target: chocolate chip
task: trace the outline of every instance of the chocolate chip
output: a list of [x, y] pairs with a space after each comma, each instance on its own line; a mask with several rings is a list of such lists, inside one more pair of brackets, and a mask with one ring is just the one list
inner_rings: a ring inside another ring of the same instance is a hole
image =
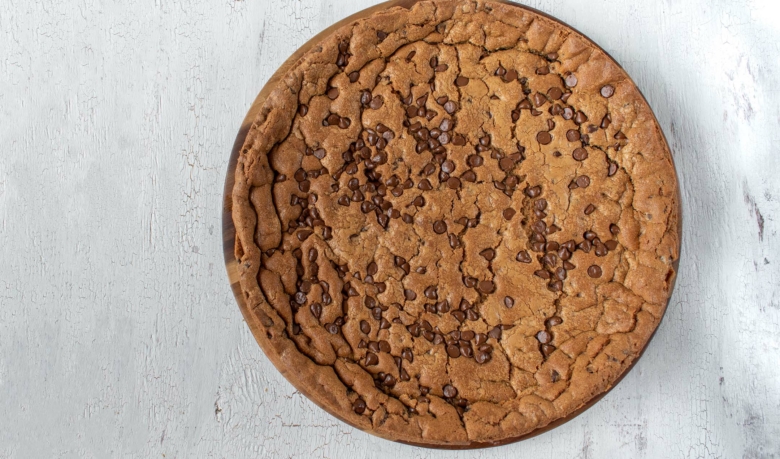
[[473, 350], [469, 343], [465, 342], [461, 342], [459, 347], [460, 353], [463, 356], [467, 358], [471, 358], [473, 354]]
[[568, 130], [566, 136], [567, 140], [571, 142], [579, 141], [580, 139], [580, 132], [572, 129], [573, 130]]
[[428, 179], [424, 179], [419, 182], [418, 187], [420, 190], [427, 191], [432, 190], [433, 188], [429, 180]]
[[556, 349], [553, 345], [545, 344], [541, 346], [542, 355], [543, 354], [545, 358], [549, 357]]
[[389, 353], [391, 352], [391, 348], [390, 344], [386, 341], [385, 340], [381, 340], [380, 342], [379, 340], [379, 347], [380, 351], [385, 353]]
[[360, 77], [360, 73], [356, 71], [349, 73], [349, 79], [351, 83], [354, 83], [358, 81]]
[[463, 135], [459, 134], [455, 135], [455, 136], [453, 140], [453, 144], [457, 146], [463, 146], [467, 143], [466, 139]]
[[314, 303], [310, 306], [310, 310], [313, 316], [319, 319], [321, 316], [322, 311], [322, 307], [320, 303]]
[[601, 96], [605, 98], [609, 98], [613, 96], [615, 92], [615, 88], [611, 85], [607, 85], [603, 86], [600, 91]]
[[547, 98], [543, 95], [542, 94], [537, 92], [537, 93], [532, 96], [535, 107], [539, 107], [543, 105], [547, 102]]
[[581, 188], [587, 188], [590, 184], [590, 178], [586, 175], [585, 175], [578, 177], [576, 180], [576, 184]]
[[470, 276], [466, 276], [462, 279], [464, 284], [467, 288], [472, 288], [476, 287], [478, 283], [478, 279], [475, 278]]
[[453, 161], [449, 160], [445, 160], [442, 164], [441, 167], [442, 171], [449, 174], [455, 171], [456, 166], [455, 165]]
[[477, 178], [476, 173], [473, 171], [467, 171], [460, 177], [465, 181], [473, 183], [476, 182]]
[[536, 74], [539, 75], [546, 75], [550, 73], [550, 71], [549, 66], [544, 66], [536, 69]]
[[542, 190], [541, 186], [534, 186], [536, 187], [531, 187], [526, 189], [525, 192], [526, 195], [531, 198], [535, 198], [539, 196], [542, 192]]
[[466, 314], [462, 311], [459, 310], [455, 310], [451, 312], [452, 316], [461, 323], [463, 323], [466, 319]]
[[467, 331], [462, 331], [461, 334], [460, 338], [461, 340], [470, 341], [474, 339], [476, 335], [474, 331], [470, 330], [465, 330]]
[[445, 222], [440, 220], [433, 223], [433, 229], [436, 234], [444, 234], [447, 230], [447, 226]]
[[305, 117], [307, 115], [308, 111], [308, 106], [303, 104], [302, 104], [299, 106], [298, 113], [301, 117]]
[[491, 281], [480, 281], [478, 285], [478, 288], [480, 292], [484, 294], [488, 294], [494, 292], [495, 290], [495, 284]]
[[360, 323], [360, 328], [361, 332], [365, 334], [369, 334], [371, 330], [371, 326], [370, 325], [367, 321], [363, 320], [361, 320]]
[[455, 85], [458, 87], [463, 87], [469, 84], [469, 79], [463, 76], [458, 76], [455, 81]]
[[572, 156], [575, 160], [579, 161], [583, 161], [587, 159], [589, 155], [588, 154], [587, 150], [583, 148], [576, 148], [572, 154]]
[[411, 301], [415, 300], [417, 296], [415, 292], [411, 290], [407, 289], [404, 290], [404, 295], [406, 300]]
[[571, 73], [569, 73], [565, 76], [564, 81], [567, 87], [570, 88], [576, 87], [576, 86], [578, 82], [577, 76]]
[[449, 242], [450, 246], [454, 249], [460, 247], [460, 242], [456, 235], [452, 233], [450, 233], [448, 237]]
[[416, 207], [423, 207], [425, 204], [425, 198], [422, 196], [418, 196], [413, 200], [412, 204]]
[[547, 344], [551, 342], [552, 341], [552, 337], [550, 333], [544, 330], [539, 332], [538, 332], [536, 336], [537, 340], [542, 344]]
[[382, 95], [377, 95], [372, 98], [370, 103], [369, 104], [369, 105], [371, 109], [376, 110], [380, 109], [384, 104], [384, 99]]
[[551, 276], [550, 275], [548, 271], [544, 270], [538, 270], [533, 273], [536, 275], [536, 276], [546, 280], [549, 280]]
[[436, 286], [428, 286], [424, 291], [424, 296], [429, 299], [438, 299], [437, 289]]
[[582, 251], [586, 253], [589, 253], [592, 248], [592, 244], [590, 240], [585, 240], [577, 245], [577, 248]]
[[453, 398], [457, 396], [458, 394], [458, 390], [454, 387], [448, 384], [443, 387], [443, 395], [447, 398]]
[[592, 204], [590, 204], [585, 208], [584, 213], [587, 215], [591, 215], [596, 209], [596, 207]]
[[364, 400], [360, 398], [359, 398], [352, 404], [353, 410], [356, 414], [361, 415], [365, 412], [367, 406]]
[[334, 335], [339, 333], [340, 329], [338, 325], [334, 323], [330, 323], [325, 326], [325, 328], [328, 332], [329, 333]]
[[619, 244], [618, 245], [618, 241], [614, 240], [610, 240], [605, 243], [604, 243], [606, 247], [609, 251], [613, 251], [617, 249]]
[[588, 120], [587, 116], [581, 111], [577, 111], [574, 117], [574, 122], [579, 125], [583, 124], [584, 123]]
[[446, 351], [447, 353], [450, 358], [456, 358], [460, 357], [460, 352], [459, 347], [453, 344], [449, 344], [448, 346], [447, 344]]
[[347, 129], [351, 124], [351, 120], [347, 118], [340, 118], [339, 122], [338, 123], [338, 127], [341, 129]]
[[469, 166], [474, 167], [480, 167], [484, 163], [484, 159], [480, 156], [478, 155], [470, 155], [467, 160]]
[[594, 242], [595, 251], [594, 252], [597, 257], [603, 257], [607, 255], [608, 255], [608, 247], [599, 240], [597, 238]]
[[327, 96], [332, 100], [334, 100], [338, 98], [340, 93], [339, 89], [334, 87], [335, 88], [330, 88], [327, 92]]
[[523, 250], [517, 254], [516, 259], [519, 262], [523, 263], [528, 264], [532, 262], [532, 259], [530, 255], [527, 251]]
[[505, 220], [510, 220], [516, 215], [516, 211], [512, 208], [508, 208], [504, 210], [502, 214]]
[[602, 277], [603, 273], [602, 268], [596, 265], [593, 265], [588, 268], [587, 273], [591, 278], [598, 278]]
[[446, 182], [448, 187], [453, 190], [457, 189], [461, 187], [461, 182], [458, 178], [454, 177], [450, 177]]
[[501, 339], [501, 327], [493, 327], [493, 329], [488, 332], [488, 337], [493, 339], [497, 341]]
[[514, 307], [515, 302], [513, 298], [509, 296], [506, 296], [504, 299], [504, 304], [507, 308], [511, 308], [510, 309]]
[[480, 252], [480, 255], [488, 261], [492, 261], [495, 257], [496, 253], [494, 249], [488, 248]]
[[553, 87], [549, 89], [547, 94], [550, 98], [554, 100], [558, 100], [562, 97], [563, 93], [563, 92], [560, 88], [556, 87]]
[[611, 118], [610, 114], [606, 114], [602, 120], [600, 126], [602, 129], [606, 129], [610, 126], [612, 121]]
[[378, 364], [379, 362], [378, 356], [372, 352], [367, 352], [365, 358], [365, 366], [373, 366]]
[[476, 362], [480, 364], [482, 364], [487, 363], [490, 359], [491, 361], [491, 354], [480, 350], [475, 353], [474, 357]]
[[518, 77], [518, 73], [515, 69], [510, 69], [502, 78], [504, 81], [508, 83], [513, 81], [517, 79]]
[[610, 177], [614, 176], [617, 172], [618, 171], [618, 167], [616, 163], [610, 161], [608, 171], [608, 176]]

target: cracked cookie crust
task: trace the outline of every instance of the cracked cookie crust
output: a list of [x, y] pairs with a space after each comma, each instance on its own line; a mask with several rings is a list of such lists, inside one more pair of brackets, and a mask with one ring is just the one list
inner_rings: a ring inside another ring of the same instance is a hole
[[560, 23], [526, 9], [497, 2], [437, 0], [382, 11], [338, 29], [292, 65], [267, 98], [240, 151], [232, 195], [241, 291], [252, 315], [264, 332], [255, 334], [266, 354], [291, 382], [321, 406], [352, 425], [392, 440], [435, 446], [467, 446], [515, 439], [568, 416], [611, 387], [640, 354], [661, 320], [669, 297], [679, 251], [678, 187], [671, 155], [650, 108], [624, 71], [592, 42]]

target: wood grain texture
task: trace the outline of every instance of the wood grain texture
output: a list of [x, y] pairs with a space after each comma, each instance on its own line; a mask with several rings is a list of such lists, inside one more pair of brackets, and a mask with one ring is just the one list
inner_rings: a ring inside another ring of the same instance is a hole
[[627, 69], [649, 100], [671, 144], [681, 180], [685, 223], [681, 272], [665, 320], [641, 361], [619, 386], [588, 412], [562, 427], [522, 443], [484, 451], [438, 452], [390, 443], [355, 430], [326, 414], [294, 390], [264, 357], [240, 316], [223, 269], [221, 230], [222, 187], [230, 149], [245, 112], [266, 80], [297, 47], [338, 19], [380, 2], [376, 0], [127, 0], [121, 3], [92, 0], [5, 0], [0, 7], [0, 381], [0, 458], [67, 457], [365, 457], [409, 458], [600, 457], [661, 458], [780, 458], [780, 239], [775, 215], [780, 215], [780, 59], [780, 5], [774, 0], [617, 1], [535, 0], [525, 3], [562, 19], [594, 39]]

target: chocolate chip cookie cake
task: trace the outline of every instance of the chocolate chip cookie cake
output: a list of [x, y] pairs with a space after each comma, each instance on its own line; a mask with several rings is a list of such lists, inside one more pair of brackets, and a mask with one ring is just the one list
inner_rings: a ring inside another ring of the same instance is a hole
[[240, 294], [257, 339], [267, 356], [301, 392], [332, 414], [354, 426], [388, 439], [426, 446], [475, 447], [512, 441], [568, 418], [611, 387], [639, 356], [662, 319], [675, 277], [680, 241], [678, 187], [671, 154], [651, 109], [625, 72], [594, 43], [556, 20], [518, 5], [482, 0], [432, 0], [379, 10], [351, 21], [316, 42], [272, 84], [239, 152], [231, 198]]

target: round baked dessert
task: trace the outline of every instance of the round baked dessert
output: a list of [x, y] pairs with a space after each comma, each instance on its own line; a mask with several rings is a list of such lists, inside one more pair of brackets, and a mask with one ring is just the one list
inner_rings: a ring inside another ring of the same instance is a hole
[[389, 439], [427, 446], [472, 447], [511, 441], [567, 418], [610, 388], [639, 356], [662, 318], [671, 291], [679, 249], [678, 185], [670, 152], [651, 109], [625, 72], [604, 52], [576, 31], [535, 11], [502, 2], [434, 0], [377, 11], [334, 30], [288, 66], [270, 88], [239, 152], [232, 197], [238, 279], [247, 319], [267, 356], [298, 389], [332, 414], [361, 429]]

